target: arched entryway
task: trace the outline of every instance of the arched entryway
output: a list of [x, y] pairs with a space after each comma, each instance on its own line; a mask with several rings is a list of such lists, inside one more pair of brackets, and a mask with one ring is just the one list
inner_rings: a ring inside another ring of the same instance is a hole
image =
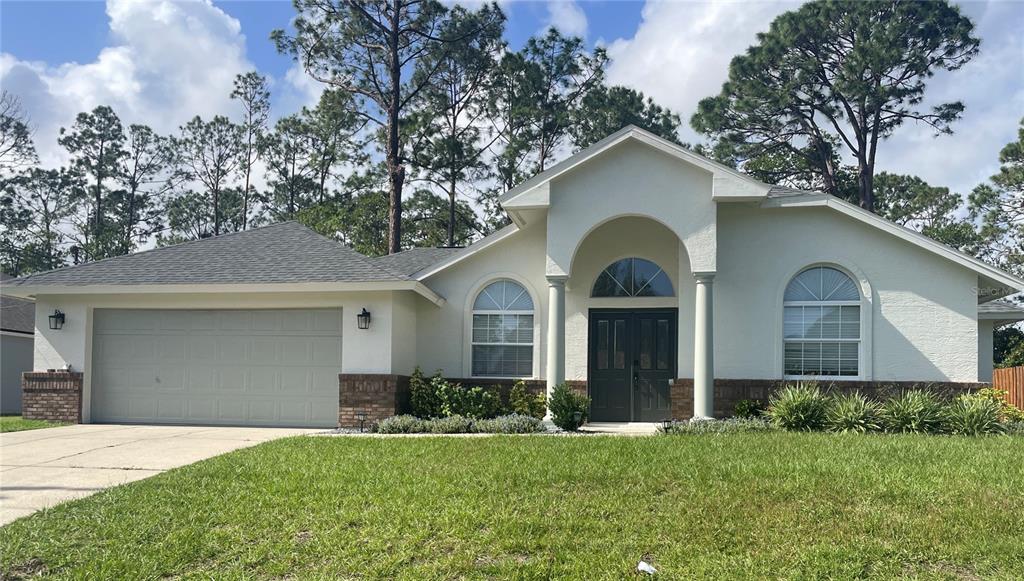
[[681, 360], [685, 369], [692, 363], [692, 332], [680, 333], [680, 324], [691, 330], [693, 285], [687, 253], [677, 236], [660, 222], [649, 218], [629, 216], [609, 221], [595, 229], [584, 239], [574, 257], [572, 271], [567, 287], [566, 332], [568, 377], [585, 379], [592, 402], [590, 420], [601, 422], [637, 421], [653, 422], [671, 418], [671, 382], [679, 376]]

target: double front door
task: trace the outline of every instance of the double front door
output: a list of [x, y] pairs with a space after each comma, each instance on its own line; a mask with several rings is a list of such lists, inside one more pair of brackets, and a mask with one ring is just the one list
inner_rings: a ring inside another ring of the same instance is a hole
[[676, 377], [677, 363], [677, 309], [591, 309], [589, 321], [589, 368], [588, 383], [592, 400], [590, 421], [626, 421], [653, 422], [671, 418], [670, 383]]

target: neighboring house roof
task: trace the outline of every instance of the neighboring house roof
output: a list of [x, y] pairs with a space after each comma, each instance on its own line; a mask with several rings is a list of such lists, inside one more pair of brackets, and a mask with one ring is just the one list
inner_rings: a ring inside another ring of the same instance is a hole
[[979, 320], [991, 320], [997, 326], [1024, 321], [1024, 308], [1008, 301], [1002, 300], [995, 300], [989, 302], [980, 304], [978, 308], [978, 316]]
[[438, 248], [424, 247], [411, 249], [394, 254], [382, 256], [372, 260], [375, 265], [382, 267], [394, 273], [404, 276], [413, 276], [418, 272], [442, 261], [462, 250], [464, 248], [442, 247]]
[[10, 282], [11, 286], [150, 285], [202, 284], [258, 284], [269, 283], [390, 281], [407, 279], [375, 264], [369, 258], [294, 221], [289, 221], [249, 230], [145, 251], [26, 276]]
[[[35, 304], [30, 300], [6, 296], [0, 296], [0, 331], [26, 334], [30, 335], [34, 334]], [[0, 284], [5, 285], [15, 278], [5, 273], [0, 273]]]

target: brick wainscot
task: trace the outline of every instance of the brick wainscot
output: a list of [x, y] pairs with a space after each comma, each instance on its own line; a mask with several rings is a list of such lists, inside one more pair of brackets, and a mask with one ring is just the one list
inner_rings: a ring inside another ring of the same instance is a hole
[[79, 372], [57, 371], [47, 371], [45, 372], [26, 372], [22, 374], [22, 414], [25, 419], [58, 421], [73, 423], [82, 423], [82, 396], [83, 374]]

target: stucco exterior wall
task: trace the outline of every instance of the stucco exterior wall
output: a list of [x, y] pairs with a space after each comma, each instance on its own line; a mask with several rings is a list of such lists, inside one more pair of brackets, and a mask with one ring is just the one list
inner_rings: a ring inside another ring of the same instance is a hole
[[994, 364], [994, 323], [990, 320], [978, 320], [978, 381], [983, 382], [992, 382]]
[[716, 205], [712, 200], [713, 177], [710, 172], [673, 158], [666, 154], [636, 142], [627, 142], [601, 154], [589, 163], [555, 179], [550, 185], [550, 206], [547, 219], [548, 252], [546, 270], [547, 274], [570, 274], [574, 267], [572, 263], [577, 250], [591, 231], [610, 219], [622, 216], [643, 216], [659, 221], [676, 234], [686, 248], [693, 271], [714, 271], [716, 267]]
[[724, 378], [781, 378], [782, 352], [781, 294], [790, 277], [809, 264], [835, 264], [853, 274], [867, 294], [871, 317], [861, 329], [868, 346], [870, 371], [865, 380], [890, 381], [976, 381], [978, 377], [977, 275], [967, 269], [825, 208], [796, 208], [762, 209], [753, 204], [722, 205], [719, 210], [719, 270], [715, 280], [715, 322], [716, 376]]
[[[88, 422], [91, 402], [91, 356], [93, 311], [99, 308], [199, 309], [320, 308], [339, 307], [343, 312], [342, 367], [339, 373], [358, 374], [390, 374], [394, 367], [407, 368], [412, 358], [410, 344], [412, 340], [407, 338], [392, 342], [396, 327], [415, 325], [411, 320], [412, 303], [421, 299], [401, 297], [399, 309], [394, 308], [394, 295], [413, 293], [380, 292], [322, 293], [242, 293], [220, 294], [197, 293], [167, 294], [43, 295], [37, 297], [34, 370], [61, 369], [70, 362], [73, 371], [84, 371], [83, 403], [84, 421]], [[47, 318], [56, 308], [66, 313], [66, 321], [62, 330], [49, 330]], [[365, 306], [372, 314], [371, 329], [358, 330], [356, 315]]]
[[545, 349], [542, 325], [546, 325], [548, 292], [545, 274], [545, 230], [542, 222], [515, 233], [501, 242], [479, 252], [425, 280], [428, 286], [447, 300], [441, 308], [420, 300], [417, 304], [417, 363], [428, 374], [440, 369], [447, 377], [470, 377], [470, 331], [472, 302], [479, 290], [496, 279], [509, 278], [523, 285], [534, 300], [534, 378], [543, 377]]

